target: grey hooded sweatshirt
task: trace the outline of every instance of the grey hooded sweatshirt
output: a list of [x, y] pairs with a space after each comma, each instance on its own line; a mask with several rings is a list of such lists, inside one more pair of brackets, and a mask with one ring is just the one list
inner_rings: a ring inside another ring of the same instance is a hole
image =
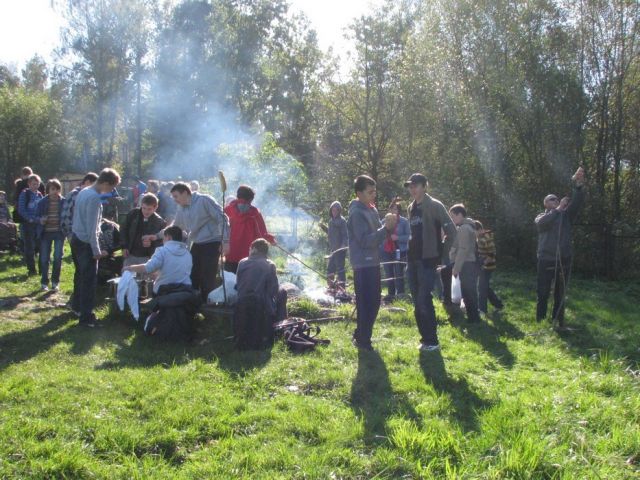
[[386, 229], [382, 226], [377, 209], [368, 206], [356, 199], [351, 201], [349, 208], [349, 216], [347, 221], [350, 262], [354, 269], [376, 266], [380, 265], [379, 254], [380, 246], [384, 241], [386, 237]]
[[185, 243], [172, 240], [167, 242], [161, 247], [157, 248], [151, 258], [145, 265], [145, 272], [150, 273], [160, 270], [160, 274], [154, 283], [153, 290], [156, 294], [161, 286], [174, 283], [179, 284], [191, 285], [192, 257]]
[[[332, 252], [348, 246], [348, 239], [347, 222], [341, 214], [342, 212], [342, 207], [340, 202], [336, 201], [332, 203], [329, 211], [330, 219], [328, 223], [328, 238], [330, 250]], [[338, 216], [334, 218], [331, 213], [334, 207], [338, 207], [339, 211]]]

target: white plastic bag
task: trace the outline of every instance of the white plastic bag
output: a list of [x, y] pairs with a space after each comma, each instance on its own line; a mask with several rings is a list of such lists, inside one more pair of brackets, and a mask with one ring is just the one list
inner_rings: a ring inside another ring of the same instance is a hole
[[452, 303], [456, 304], [460, 304], [462, 299], [461, 286], [459, 276], [452, 278], [451, 293], [451, 299]]
[[[236, 276], [234, 273], [224, 271], [224, 282], [226, 289], [226, 305], [234, 305], [237, 300], [237, 292], [235, 288], [236, 282]], [[208, 303], [216, 303], [221, 304], [225, 303], [225, 298], [223, 286], [221, 286], [210, 292], [207, 299]]]

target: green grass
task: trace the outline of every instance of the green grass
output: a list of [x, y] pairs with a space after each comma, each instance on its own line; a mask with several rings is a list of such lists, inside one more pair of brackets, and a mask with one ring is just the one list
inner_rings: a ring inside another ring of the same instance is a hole
[[416, 349], [417, 335], [409, 304], [397, 304], [408, 311], [381, 312], [374, 330], [375, 353], [358, 352], [349, 344], [353, 323], [334, 323], [323, 326], [322, 336], [333, 340], [331, 345], [306, 355], [292, 355], [279, 343], [266, 352], [235, 352], [227, 339], [231, 329], [226, 319], [201, 320], [199, 338], [207, 341], [192, 346], [160, 343], [143, 336], [138, 326], [125, 315], [113, 313], [106, 302], [98, 311], [103, 328], [83, 330], [72, 315], [59, 305], [68, 299], [72, 269], [67, 262], [63, 267], [63, 293], [40, 294], [38, 278], [26, 279], [18, 258], [2, 256], [0, 266], [0, 478], [504, 478], [619, 479], [640, 477], [640, 391], [636, 371], [639, 367], [638, 286], [577, 280], [571, 284], [567, 321], [576, 331], [560, 336], [533, 321], [535, 278], [530, 274], [497, 272], [495, 285], [506, 301], [507, 309], [481, 325], [469, 326], [458, 313], [449, 318], [438, 305], [442, 352], [422, 354]]

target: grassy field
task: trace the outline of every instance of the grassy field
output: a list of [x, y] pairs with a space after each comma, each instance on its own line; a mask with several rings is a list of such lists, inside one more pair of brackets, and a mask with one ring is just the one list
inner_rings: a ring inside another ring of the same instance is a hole
[[26, 278], [18, 257], [1, 256], [0, 263], [0, 478], [410, 478], [619, 479], [640, 478], [639, 289], [639, 285], [576, 280], [571, 284], [567, 323], [576, 330], [560, 336], [534, 321], [534, 275], [497, 272], [495, 285], [506, 301], [506, 309], [479, 325], [468, 325], [459, 313], [448, 316], [438, 303], [442, 352], [421, 353], [417, 349], [417, 334], [409, 305], [406, 313], [382, 311], [374, 330], [375, 352], [359, 352], [350, 345], [351, 323], [334, 323], [323, 328], [322, 336], [333, 340], [331, 345], [306, 355], [292, 355], [279, 343], [266, 352], [235, 352], [227, 339], [231, 327], [225, 318], [201, 320], [199, 342], [194, 345], [162, 344], [144, 336], [132, 319], [112, 312], [107, 301], [97, 312], [103, 328], [81, 329], [73, 315], [62, 307], [70, 293], [71, 265], [63, 265], [63, 290], [57, 294], [39, 292], [39, 278]]

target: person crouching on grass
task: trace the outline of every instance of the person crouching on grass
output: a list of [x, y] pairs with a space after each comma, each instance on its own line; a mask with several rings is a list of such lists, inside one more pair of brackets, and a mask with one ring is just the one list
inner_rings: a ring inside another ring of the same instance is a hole
[[472, 219], [468, 218], [466, 209], [463, 204], [456, 204], [449, 209], [450, 215], [458, 230], [453, 245], [450, 250], [450, 259], [453, 264], [452, 275], [460, 278], [461, 290], [469, 323], [476, 323], [480, 321], [478, 306], [478, 267], [476, 255], [477, 247], [477, 243], [475, 228], [475, 223]]
[[192, 263], [192, 256], [183, 240], [183, 232], [178, 226], [172, 226], [165, 229], [163, 233], [163, 246], [157, 248], [150, 259], [142, 264], [136, 264], [123, 267], [123, 271], [130, 271], [140, 275], [144, 274], [149, 275], [155, 272], [159, 272], [154, 282], [153, 289], [154, 294], [157, 295], [161, 286], [165, 285], [176, 284], [188, 286], [192, 285], [191, 277]]
[[47, 195], [38, 202], [37, 209], [37, 216], [39, 220], [40, 256], [41, 287], [43, 291], [47, 291], [49, 282], [49, 267], [52, 243], [53, 245], [53, 261], [51, 281], [52, 290], [58, 291], [59, 287], [64, 241], [65, 237], [61, 227], [62, 212], [64, 207], [65, 199], [61, 194], [62, 188], [61, 183], [56, 179], [52, 179], [47, 182], [46, 189]]
[[353, 345], [360, 349], [367, 350], [373, 350], [371, 343], [372, 329], [380, 307], [381, 295], [381, 284], [379, 250], [386, 238], [388, 232], [394, 232], [397, 220], [396, 215], [386, 214], [382, 227], [378, 212], [374, 204], [376, 196], [376, 182], [368, 176], [360, 175], [354, 181], [354, 189], [357, 198], [351, 201], [349, 208], [349, 215], [347, 223], [350, 261], [354, 271], [354, 282], [356, 299], [357, 319], [357, 325], [352, 340]]

